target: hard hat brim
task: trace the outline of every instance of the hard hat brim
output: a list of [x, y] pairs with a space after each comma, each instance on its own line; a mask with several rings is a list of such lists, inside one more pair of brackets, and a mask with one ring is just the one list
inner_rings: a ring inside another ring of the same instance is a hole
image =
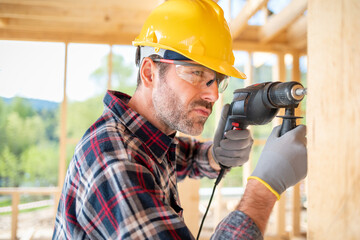
[[225, 61], [220, 61], [216, 59], [208, 57], [202, 55], [198, 56], [195, 54], [188, 55], [186, 52], [183, 52], [168, 46], [163, 45], [158, 43], [152, 43], [145, 41], [138, 41], [136, 40], [131, 43], [135, 46], [148, 46], [156, 48], [170, 50], [178, 53], [194, 61], [215, 71], [229, 76], [241, 79], [245, 79], [247, 78], [245, 74], [240, 71], [232, 65]]

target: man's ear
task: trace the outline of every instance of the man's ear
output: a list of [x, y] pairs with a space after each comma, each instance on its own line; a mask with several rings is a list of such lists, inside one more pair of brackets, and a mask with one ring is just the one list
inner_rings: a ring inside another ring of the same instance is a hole
[[154, 84], [154, 79], [156, 66], [154, 62], [148, 57], [145, 57], [142, 62], [141, 64], [140, 71], [140, 76], [142, 83], [144, 86], [145, 87], [152, 87]]

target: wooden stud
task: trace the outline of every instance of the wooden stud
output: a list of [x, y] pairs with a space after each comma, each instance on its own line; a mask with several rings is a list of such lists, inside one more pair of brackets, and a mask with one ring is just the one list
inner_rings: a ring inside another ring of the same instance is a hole
[[194, 236], [196, 236], [199, 228], [199, 220], [200, 216], [199, 211], [199, 203], [200, 199], [199, 192], [200, 186], [200, 182], [201, 181], [193, 179], [187, 178], [183, 181], [178, 183], [178, 189], [180, 197], [182, 207], [184, 210], [184, 220], [189, 229]]
[[[246, 62], [245, 69], [245, 73], [247, 77], [247, 79], [245, 79], [245, 86], [248, 86], [252, 84], [253, 82], [253, 54], [252, 52], [248, 52], [248, 61]], [[248, 162], [245, 163], [242, 168], [243, 172], [243, 187], [245, 187], [247, 182], [247, 178], [251, 175], [253, 168], [253, 159], [251, 154], [248, 161]], [[248, 128], [251, 132], [251, 126], [250, 126]], [[256, 145], [255, 142], [253, 143], [254, 147]]]
[[[223, 198], [221, 194], [221, 190], [223, 186], [224, 179], [222, 179], [218, 185], [214, 196], [214, 218], [213, 216], [214, 222], [214, 228], [215, 228], [217, 224], [221, 221], [222, 217], [222, 213], [224, 212], [223, 204], [224, 204]], [[215, 106], [215, 122], [217, 123], [220, 121], [221, 113], [224, 103], [223, 94], [220, 94], [219, 98]]]
[[11, 227], [11, 238], [12, 240], [16, 240], [17, 238], [17, 232], [18, 218], [19, 210], [18, 206], [20, 202], [20, 194], [17, 192], [13, 192], [12, 195], [12, 215], [11, 222], [12, 220]]
[[309, 1], [308, 12], [308, 57], [309, 61], [307, 106], [308, 170], [308, 240], [325, 239], [329, 240], [342, 239], [359, 239], [360, 233], [359, 223], [360, 219], [360, 193], [359, 189], [360, 171], [360, 97], [359, 93], [360, 85], [359, 77], [360, 61], [360, 5], [358, 0], [320, 0], [316, 1]]
[[112, 45], [110, 45], [110, 48], [108, 58], [108, 74], [107, 89], [109, 89], [109, 91], [112, 87], [112, 72], [113, 62], [112, 60], [113, 56], [113, 52]]
[[[301, 182], [300, 182], [293, 187], [292, 203], [292, 230], [290, 235], [293, 237], [299, 237], [300, 235], [300, 226], [301, 214], [300, 216], [301, 210], [301, 203], [300, 188]], [[292, 55], [293, 59], [292, 64], [293, 62], [292, 75], [292, 81], [300, 82], [300, 77], [301, 77], [299, 61], [300, 56], [298, 52], [293, 52]], [[300, 108], [299, 106], [295, 111], [295, 116], [299, 116], [301, 115], [299, 110]], [[299, 124], [299, 122], [296, 123]]]
[[59, 164], [59, 168], [58, 185], [61, 190], [65, 179], [66, 169], [66, 157], [67, 135], [67, 96], [66, 92], [67, 86], [67, 72], [68, 50], [68, 45], [69, 44], [65, 43], [65, 60], [64, 69], [63, 96], [63, 100], [61, 104], [61, 111], [60, 132], [60, 151]]
[[[276, 216], [276, 221], [277, 223], [276, 228], [277, 236], [282, 236], [285, 234], [286, 220], [286, 214], [285, 210], [286, 202], [286, 192], [285, 192], [281, 195], [281, 199], [277, 202], [276, 212], [275, 210]], [[284, 82], [285, 82], [286, 78], [285, 54], [282, 52], [277, 54], [278, 60], [278, 71], [279, 81]], [[274, 125], [279, 125], [282, 123], [280, 119], [276, 118], [274, 122]]]

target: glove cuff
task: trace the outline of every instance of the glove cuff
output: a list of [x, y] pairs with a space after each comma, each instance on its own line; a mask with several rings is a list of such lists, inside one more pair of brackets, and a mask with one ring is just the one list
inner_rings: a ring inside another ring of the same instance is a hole
[[220, 166], [219, 162], [217, 161], [215, 153], [215, 149], [214, 145], [215, 144], [211, 145], [209, 151], [211, 151], [211, 156], [215, 163], [219, 165]]
[[277, 198], [277, 200], [280, 200], [280, 194], [275, 191], [270, 185], [260, 178], [255, 176], [251, 176], [247, 178], [249, 179], [247, 180], [252, 179], [254, 179], [260, 182], [274, 194]]

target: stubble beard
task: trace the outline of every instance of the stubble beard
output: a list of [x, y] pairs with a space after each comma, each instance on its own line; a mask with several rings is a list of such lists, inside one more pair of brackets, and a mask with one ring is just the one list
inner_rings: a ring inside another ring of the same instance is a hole
[[170, 88], [167, 84], [165, 79], [162, 79], [159, 87], [153, 93], [153, 103], [155, 111], [155, 116], [162, 124], [166, 126], [170, 129], [194, 136], [201, 134], [203, 130], [204, 125], [208, 117], [202, 116], [191, 116], [192, 110], [197, 106], [202, 106], [208, 109], [212, 110], [212, 104], [200, 99], [192, 102], [186, 107], [177, 96], [176, 92]]

